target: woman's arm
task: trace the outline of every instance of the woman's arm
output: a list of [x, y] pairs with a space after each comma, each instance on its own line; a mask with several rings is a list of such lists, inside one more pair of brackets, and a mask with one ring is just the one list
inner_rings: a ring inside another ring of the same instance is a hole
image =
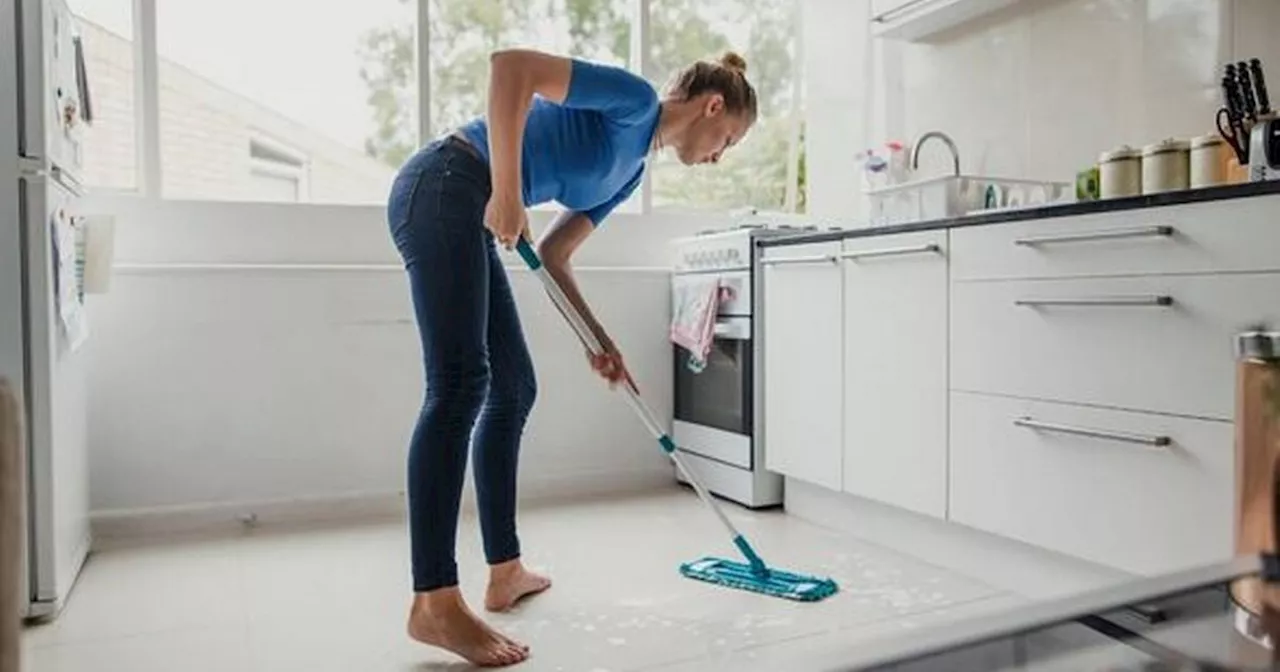
[[603, 327], [592, 313], [575, 280], [570, 262], [571, 256], [593, 231], [595, 227], [590, 218], [582, 213], [568, 211], [560, 214], [537, 243], [538, 253], [542, 263], [560, 287], [568, 300], [583, 318], [592, 332], [604, 347], [605, 355], [592, 358], [592, 366], [612, 383], [625, 379], [627, 374], [621, 355]]
[[487, 115], [492, 193], [490, 204], [486, 209], [486, 224], [505, 247], [510, 248], [527, 226], [527, 216], [523, 207], [521, 178], [522, 142], [528, 112], [535, 93], [554, 102], [562, 102], [567, 95], [573, 65], [569, 59], [532, 50], [511, 49], [494, 52], [490, 58], [489, 102]]

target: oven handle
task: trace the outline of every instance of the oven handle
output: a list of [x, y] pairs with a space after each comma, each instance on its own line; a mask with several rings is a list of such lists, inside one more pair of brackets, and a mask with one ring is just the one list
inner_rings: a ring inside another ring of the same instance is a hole
[[717, 320], [714, 329], [714, 335], [718, 338], [733, 340], [743, 341], [751, 339], [751, 323], [749, 318], [744, 318], [737, 317], [733, 318], [726, 318]]

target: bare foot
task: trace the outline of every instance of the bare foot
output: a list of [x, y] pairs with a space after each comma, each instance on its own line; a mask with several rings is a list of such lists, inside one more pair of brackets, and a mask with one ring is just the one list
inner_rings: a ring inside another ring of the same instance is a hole
[[542, 592], [551, 586], [551, 579], [530, 571], [523, 567], [520, 559], [491, 566], [490, 579], [485, 598], [485, 608], [492, 612], [503, 612], [508, 610], [523, 598]]
[[414, 640], [453, 652], [475, 665], [483, 667], [498, 667], [516, 664], [528, 659], [529, 648], [501, 634], [480, 620], [466, 605], [457, 587], [451, 587], [416, 595], [408, 623], [408, 633]]

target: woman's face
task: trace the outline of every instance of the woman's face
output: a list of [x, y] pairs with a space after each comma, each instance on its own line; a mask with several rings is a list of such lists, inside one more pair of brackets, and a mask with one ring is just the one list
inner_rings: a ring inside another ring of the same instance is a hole
[[691, 124], [681, 144], [676, 148], [679, 159], [684, 165], [693, 165], [718, 162], [726, 151], [738, 143], [751, 127], [746, 116], [729, 113], [720, 94], [706, 94], [702, 108], [702, 114]]

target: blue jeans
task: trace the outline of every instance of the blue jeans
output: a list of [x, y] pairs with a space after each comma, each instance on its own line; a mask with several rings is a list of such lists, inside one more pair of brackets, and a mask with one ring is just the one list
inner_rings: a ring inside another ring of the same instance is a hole
[[518, 449], [527, 418], [536, 397], [535, 373], [519, 320], [516, 304], [492, 234], [483, 226], [483, 213], [491, 191], [489, 168], [475, 151], [453, 137], [430, 142], [409, 160], [396, 177], [388, 203], [389, 227], [406, 269], [421, 342], [425, 377], [424, 401], [412, 435], [408, 457], [408, 506], [414, 591], [423, 592], [459, 583], [454, 553], [462, 486], [474, 428], [474, 478], [486, 559], [491, 565], [520, 557], [515, 517]]

